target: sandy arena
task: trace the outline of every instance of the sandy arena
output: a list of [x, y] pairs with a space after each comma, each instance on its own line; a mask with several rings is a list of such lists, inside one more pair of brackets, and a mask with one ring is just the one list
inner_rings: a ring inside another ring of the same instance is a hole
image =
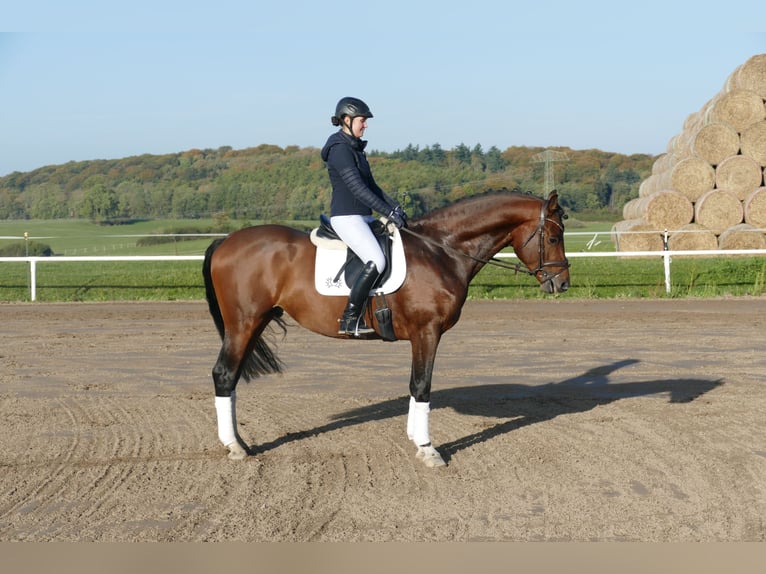
[[458, 325], [443, 337], [434, 374], [430, 433], [449, 466], [431, 470], [418, 461], [405, 433], [410, 343], [336, 341], [312, 334], [291, 322], [286, 338], [275, 339], [287, 372], [238, 386], [239, 431], [257, 453], [241, 462], [230, 461], [217, 439], [210, 371], [221, 346], [204, 302], [158, 303], [0, 304], [0, 541], [766, 541], [766, 298], [586, 301], [549, 298], [541, 301], [468, 302]]

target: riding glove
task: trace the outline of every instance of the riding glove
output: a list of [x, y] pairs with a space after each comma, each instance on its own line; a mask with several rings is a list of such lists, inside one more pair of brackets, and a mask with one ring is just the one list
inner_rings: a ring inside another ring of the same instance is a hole
[[389, 214], [386, 218], [392, 223], [399, 229], [406, 227], [407, 223], [407, 217], [401, 205], [397, 205]]

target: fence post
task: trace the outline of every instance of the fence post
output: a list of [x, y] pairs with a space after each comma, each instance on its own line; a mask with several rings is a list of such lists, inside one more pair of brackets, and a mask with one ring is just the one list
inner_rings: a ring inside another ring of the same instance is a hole
[[670, 258], [668, 240], [668, 230], [665, 228], [663, 236], [663, 256], [665, 279], [666, 293], [670, 294], [671, 290], [670, 271]]
[[36, 299], [36, 259], [31, 258], [29, 259], [30, 265], [30, 294], [31, 300], [33, 303]]

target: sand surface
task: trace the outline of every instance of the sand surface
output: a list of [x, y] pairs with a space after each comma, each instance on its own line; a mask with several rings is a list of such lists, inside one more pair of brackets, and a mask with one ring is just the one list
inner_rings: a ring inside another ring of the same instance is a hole
[[0, 304], [0, 541], [766, 541], [766, 297], [707, 300], [593, 301], [565, 300], [469, 302], [458, 325], [443, 338], [434, 374], [430, 434], [449, 466], [430, 470], [417, 460], [405, 433], [410, 343], [339, 341], [314, 335], [294, 324], [276, 344], [287, 372], [238, 386], [239, 431], [258, 454], [240, 462], [230, 461], [216, 437], [211, 370], [220, 345], [204, 302], [160, 303]]

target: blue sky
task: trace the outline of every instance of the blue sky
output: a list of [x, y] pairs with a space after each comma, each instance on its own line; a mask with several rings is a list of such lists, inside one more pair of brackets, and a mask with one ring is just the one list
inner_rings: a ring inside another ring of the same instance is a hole
[[423, 0], [305, 1], [223, 0], [213, 3], [135, 0], [129, 3], [79, 0], [65, 2], [26, 0], [0, 9], [0, 175], [66, 162], [231, 146], [236, 149], [266, 144], [320, 147], [333, 129], [329, 121], [337, 99], [348, 94], [365, 99], [375, 115], [366, 134], [370, 149], [386, 151], [438, 143], [447, 150], [461, 143], [471, 146], [562, 146], [627, 153], [661, 154], [686, 119], [720, 91], [730, 73], [753, 55], [766, 52], [766, 33], [753, 27], [764, 24], [761, 2], [674, 2], [540, 1], [536, 2]]

